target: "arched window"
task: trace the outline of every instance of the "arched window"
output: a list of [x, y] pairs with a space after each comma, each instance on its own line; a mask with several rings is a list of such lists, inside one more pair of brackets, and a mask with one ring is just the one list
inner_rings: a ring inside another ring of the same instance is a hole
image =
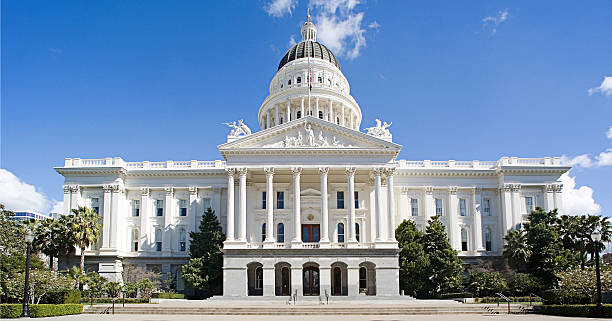
[[321, 76], [319, 76], [318, 79], [318, 83], [322, 83], [323, 81]]
[[341, 118], [337, 117], [337, 122], [338, 126], [340, 123], [340, 119]]
[[344, 243], [344, 238], [345, 234], [344, 229], [344, 224], [342, 223], [338, 223], [338, 227], [337, 225], [338, 231], [338, 243]]
[[261, 240], [262, 242], [265, 241], [266, 237], [266, 225], [268, 224], [264, 223], [262, 224], [261, 233]]
[[131, 248], [133, 252], [137, 252], [139, 247], [139, 241], [138, 243], [139, 237], [139, 230], [135, 228], [133, 229], [132, 230], [132, 244]]
[[296, 115], [297, 114], [296, 120], [297, 119], [301, 118], [301, 111], [297, 111]]
[[257, 267], [255, 271], [255, 289], [262, 289], [263, 287], [263, 268], [261, 267]]
[[485, 246], [485, 250], [487, 251], [491, 251], [492, 247], [492, 245], [491, 238], [492, 240], [491, 233], [491, 229], [488, 227], [486, 227], [484, 232]]
[[467, 230], [464, 228], [462, 228], [461, 231], [461, 250], [464, 251], [468, 251], [468, 239]]
[[366, 268], [362, 266], [362, 267], [359, 268], [359, 290], [366, 290], [367, 288], [367, 272]]
[[186, 232], [184, 228], [181, 228], [179, 231], [179, 250], [182, 251], [186, 251]]
[[284, 120], [283, 117], [280, 117], [280, 124], [283, 124]]
[[288, 85], [291, 85], [291, 79], [288, 80]]
[[318, 117], [319, 119], [323, 119], [324, 115], [323, 116], [323, 111], [319, 111], [318, 113]]
[[360, 240], [360, 234], [359, 223], [355, 223], [355, 227], [356, 239], [359, 243]]
[[155, 239], [156, 251], [160, 252], [162, 249], [162, 237], [161, 228], [160, 230], [159, 228], [155, 230]]
[[296, 83], [299, 84], [301, 83], [301, 77], [298, 76], [297, 79]]
[[284, 243], [284, 224], [282, 223], [278, 223], [277, 228], [277, 242], [282, 243]]

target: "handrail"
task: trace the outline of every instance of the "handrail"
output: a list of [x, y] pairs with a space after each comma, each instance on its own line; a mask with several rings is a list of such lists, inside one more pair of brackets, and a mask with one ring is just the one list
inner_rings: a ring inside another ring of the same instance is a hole
[[[496, 293], [495, 295], [498, 297], [503, 299], [506, 300], [506, 301], [508, 305], [508, 314], [511, 314], [510, 302], [513, 301], [501, 293]], [[497, 303], [497, 304], [499, 308], [499, 300]]]
[[536, 302], [542, 302], [546, 301], [545, 299], [535, 294], [531, 293], [529, 293], [530, 301], [529, 300], [529, 304], [531, 307], [533, 300], [532, 302], [531, 298], [537, 298], [539, 301]]
[[101, 312], [99, 313], [102, 314], [111, 314], [109, 313], [112, 308], [110, 305], [109, 307], [108, 307]]

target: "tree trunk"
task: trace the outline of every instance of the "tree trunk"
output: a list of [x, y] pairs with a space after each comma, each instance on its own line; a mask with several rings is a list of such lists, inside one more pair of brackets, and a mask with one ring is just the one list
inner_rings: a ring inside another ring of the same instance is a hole
[[80, 264], [81, 273], [84, 273], [84, 268], [85, 252], [85, 248], [83, 247], [81, 247]]
[[51, 254], [49, 257], [49, 267], [51, 271], [55, 272], [54, 267], [54, 258]]

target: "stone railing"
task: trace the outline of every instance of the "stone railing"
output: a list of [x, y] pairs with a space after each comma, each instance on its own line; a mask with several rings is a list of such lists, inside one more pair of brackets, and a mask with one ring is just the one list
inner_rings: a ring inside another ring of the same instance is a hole
[[400, 160], [396, 162], [399, 168], [446, 168], [469, 169], [494, 169], [503, 166], [562, 166], [561, 161], [559, 157], [531, 158], [503, 157], [497, 161], [481, 161], [477, 160], [469, 161], [457, 161], [453, 160], [443, 161], [433, 161], [429, 160], [419, 161], [414, 161]]
[[199, 161], [195, 160], [185, 161], [171, 161], [173, 160], [157, 162], [146, 161], [136, 162], [127, 162], [119, 157], [112, 158], [95, 159], [66, 158], [64, 167], [70, 168], [81, 167], [122, 167], [129, 170], [146, 169], [187, 169], [210, 168], [225, 168], [225, 161], [218, 160], [212, 161]]

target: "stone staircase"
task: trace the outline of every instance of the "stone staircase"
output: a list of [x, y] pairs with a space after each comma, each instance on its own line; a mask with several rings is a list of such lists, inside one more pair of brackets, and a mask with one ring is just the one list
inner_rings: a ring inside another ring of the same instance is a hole
[[[455, 304], [439, 305], [435, 304], [425, 305], [412, 304], [408, 305], [362, 305], [356, 306], [331, 304], [327, 305], [293, 305], [245, 306], [227, 305], [221, 306], [206, 304], [196, 305], [192, 304], [168, 306], [168, 305], [135, 304], [123, 306], [115, 305], [115, 314], [168, 315], [427, 315], [450, 314], [508, 314], [508, 307], [503, 305], [467, 304]], [[108, 305], [97, 305], [90, 307], [86, 307], [83, 313], [90, 314], [112, 313]], [[521, 305], [511, 305], [510, 313], [517, 314], [534, 312], [531, 306]]]

